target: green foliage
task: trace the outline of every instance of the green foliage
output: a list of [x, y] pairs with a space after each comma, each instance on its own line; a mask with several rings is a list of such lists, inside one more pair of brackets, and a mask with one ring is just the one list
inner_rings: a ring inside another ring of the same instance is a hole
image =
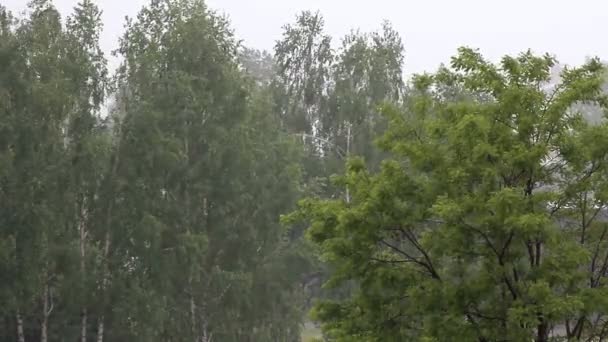
[[278, 68], [276, 83], [277, 95], [276, 100], [279, 112], [292, 132], [312, 134], [314, 125], [327, 105], [327, 99], [325, 94], [330, 76], [331, 63], [334, 57], [331, 48], [331, 38], [324, 33], [324, 20], [320, 13], [316, 12], [304, 11], [296, 17], [296, 22], [292, 25], [285, 25], [282, 39], [278, 41], [275, 47], [275, 57]]
[[[125, 62], [119, 73], [119, 82], [126, 95], [122, 100], [125, 113], [121, 125], [121, 150], [118, 177], [122, 177], [118, 190], [124, 201], [116, 224], [120, 225], [118, 242], [132, 236], [133, 246], [115, 247], [114, 254], [132, 255], [140, 266], [125, 281], [150, 290], [144, 300], [155, 305], [153, 311], [130, 312], [131, 305], [124, 309], [139, 323], [136, 328], [124, 326], [131, 340], [146, 331], [152, 336], [182, 336], [186, 340], [215, 337], [223, 341], [240, 341], [246, 336], [262, 341], [265, 336], [298, 336], [300, 312], [296, 304], [298, 278], [285, 272], [289, 264], [289, 246], [281, 245], [282, 229], [278, 223], [279, 213], [289, 210], [297, 195], [297, 152], [272, 119], [272, 105], [263, 84], [251, 84], [239, 71], [236, 39], [225, 20], [207, 9], [202, 1], [166, 2], [154, 3], [140, 13], [138, 20], [130, 23], [121, 47]], [[157, 318], [150, 320], [153, 312]]]
[[[573, 340], [603, 339], [606, 335], [608, 250], [607, 181], [608, 125], [600, 116], [608, 106], [603, 65], [594, 59], [578, 68], [563, 68], [559, 80], [555, 80], [556, 59], [527, 52], [492, 65], [475, 50], [464, 48], [436, 73], [415, 76], [407, 86], [403, 80], [404, 46], [397, 32], [386, 21], [376, 33], [351, 32], [334, 51], [321, 14], [305, 11], [286, 27], [272, 54], [242, 47], [226, 18], [209, 9], [203, 0], [153, 0], [127, 23], [117, 51], [122, 63], [112, 78], [99, 43], [102, 13], [92, 0], [81, 0], [64, 21], [50, 0], [33, 0], [20, 20], [0, 6], [0, 304], [0, 340], [32, 341], [279, 341], [294, 342], [303, 339], [347, 341], [548, 341], [551, 337]], [[310, 317], [323, 324], [323, 339], [302, 322], [316, 298]]]
[[[59, 14], [49, 1], [32, 1], [29, 19], [18, 22], [2, 9], [0, 40], [1, 77], [0, 140], [0, 269], [6, 277], [0, 283], [1, 317], [11, 329], [1, 334], [3, 340], [31, 339], [46, 335], [46, 340], [187, 341], [297, 341], [303, 316], [299, 281], [308, 266], [308, 255], [279, 223], [279, 214], [292, 210], [299, 195], [301, 150], [274, 120], [274, 102], [266, 75], [254, 75], [255, 83], [246, 76], [238, 57], [238, 45], [226, 19], [207, 9], [203, 1], [155, 1], [143, 8], [136, 20], [130, 20], [118, 52], [125, 58], [111, 87], [104, 55], [98, 45], [102, 14], [91, 0], [82, 0], [63, 26]], [[107, 118], [99, 114], [112, 87], [113, 105]], [[23, 337], [17, 333], [22, 319]], [[257, 67], [255, 58], [248, 65]]]
[[559, 329], [566, 338], [603, 337], [602, 317], [608, 314], [608, 307], [589, 303], [587, 298], [604, 294], [604, 200], [600, 188], [606, 171], [601, 161], [607, 156], [600, 142], [608, 134], [605, 125], [589, 126], [573, 108], [578, 103], [592, 103], [606, 109], [606, 98], [602, 91], [603, 69], [597, 60], [563, 72], [561, 83], [546, 88], [555, 60], [547, 55], [539, 57], [527, 52], [515, 57], [505, 57], [498, 66], [488, 63], [476, 50], [461, 48], [449, 67], [414, 79], [412, 93], [402, 108], [386, 107], [384, 111], [390, 122], [388, 130], [378, 143], [391, 154], [376, 174], [368, 172], [361, 161], [351, 159], [345, 175], [338, 180], [352, 189], [352, 200], [304, 200], [291, 218], [310, 222], [308, 237], [320, 247], [322, 257], [337, 268], [327, 286], [336, 286], [348, 280], [357, 280], [359, 289], [346, 301], [319, 303], [314, 312], [329, 337], [338, 340], [400, 341], [425, 339], [434, 341], [473, 340], [485, 341], [524, 340], [548, 341]]

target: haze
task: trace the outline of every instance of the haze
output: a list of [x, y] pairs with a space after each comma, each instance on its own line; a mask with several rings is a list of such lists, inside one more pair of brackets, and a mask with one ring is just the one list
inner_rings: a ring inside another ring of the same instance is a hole
[[[530, 48], [537, 53], [549, 52], [556, 55], [563, 64], [580, 64], [586, 57], [597, 56], [603, 59], [608, 58], [608, 44], [604, 44], [605, 34], [608, 30], [608, 3], [598, 0], [567, 1], [563, 0], [516, 0], [505, 2], [474, 0], [455, 1], [443, 0], [415, 1], [379, 0], [373, 1], [350, 0], [207, 0], [210, 7], [228, 15], [237, 34], [250, 47], [271, 50], [281, 34], [281, 28], [284, 24], [292, 22], [297, 12], [307, 9], [320, 11], [325, 18], [327, 32], [334, 36], [334, 45], [346, 33], [355, 28], [367, 31], [376, 29], [384, 18], [389, 20], [402, 35], [406, 50], [405, 73], [410, 74], [433, 70], [455, 53], [457, 47], [464, 45], [481, 49], [484, 56], [494, 59]], [[122, 34], [125, 15], [133, 17], [147, 0], [99, 0], [98, 3], [103, 10], [105, 28], [102, 39], [102, 46], [108, 52], [116, 48], [118, 37]], [[23, 11], [27, 2], [23, 0], [2, 0], [3, 4], [15, 12]], [[69, 13], [78, 0], [55, 0], [56, 5], [64, 15]], [[116, 66], [118, 60], [112, 59], [112, 67]]]
[[[464, 341], [608, 341], [608, 44], [608, 5], [598, 0], [514, 0], [510, 1], [472, 0], [322, 0], [0, 0], [0, 342], [193, 342]], [[5, 6], [22, 20], [9, 20]], [[121, 55], [112, 57], [120, 41]]]

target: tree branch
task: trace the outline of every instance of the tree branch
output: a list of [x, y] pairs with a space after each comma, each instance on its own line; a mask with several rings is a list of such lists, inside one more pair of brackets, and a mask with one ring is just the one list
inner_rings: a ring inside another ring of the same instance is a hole
[[402, 255], [413, 262], [424, 268], [428, 271], [432, 278], [436, 279], [437, 280], [441, 280], [441, 279], [437, 273], [432, 266], [433, 265], [429, 265], [422, 261], [410, 255], [404, 251], [397, 247], [389, 243], [384, 240], [380, 240], [380, 242], [394, 251]]

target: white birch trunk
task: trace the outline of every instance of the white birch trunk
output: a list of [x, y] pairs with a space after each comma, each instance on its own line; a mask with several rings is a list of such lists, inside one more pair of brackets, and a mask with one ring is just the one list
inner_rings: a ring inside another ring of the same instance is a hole
[[[83, 196], [81, 207], [79, 211], [78, 224], [80, 240], [80, 269], [83, 285], [87, 284], [86, 283], [86, 245], [87, 233], [86, 224], [87, 220], [86, 203], [86, 198]], [[87, 326], [88, 314], [86, 305], [86, 301], [82, 303], [81, 314], [81, 323], [80, 342], [87, 342]]]
[[[195, 342], [199, 342], [198, 337], [196, 333], [196, 307], [193, 294], [191, 293], [190, 296], [190, 305], [191, 325], [191, 331], [194, 341]], [[191, 292], [192, 290], [192, 287], [190, 287]], [[191, 280], [188, 281], [191, 283]]]
[[[101, 295], [105, 295], [105, 291], [109, 282], [110, 272], [108, 261], [111, 241], [111, 232], [110, 228], [113, 204], [113, 198], [109, 198], [110, 202], [108, 208], [105, 219], [105, 223], [106, 231], [102, 263], [102, 272]], [[110, 183], [115, 177], [117, 172], [119, 161], [121, 144], [120, 143], [122, 128], [120, 123], [119, 123], [117, 135], [119, 141], [116, 153], [116, 157], [113, 161], [110, 176]], [[103, 342], [104, 336], [104, 309], [102, 305], [101, 313], [98, 319], [97, 330], [97, 342]], [[125, 112], [129, 111], [125, 104]]]
[[[351, 124], [349, 121], [347, 124], [347, 141], [346, 154], [346, 158], [349, 158], [350, 154], [351, 131]], [[346, 187], [346, 203], [350, 203], [350, 191], [348, 185]]]
[[[104, 294], [108, 284], [109, 278], [109, 269], [108, 260], [109, 254], [111, 237], [109, 229], [106, 233], [105, 240], [103, 255], [102, 280], [101, 289], [101, 293]], [[97, 332], [97, 342], [103, 342], [104, 336], [104, 318], [103, 312], [98, 319]]]
[[43, 315], [40, 328], [40, 342], [48, 342], [48, 319], [53, 309], [52, 299], [48, 283], [48, 279], [47, 279], [44, 286], [42, 302], [43, 302]]
[[81, 314], [81, 342], [86, 342], [87, 330], [87, 309], [85, 308], [83, 308]]
[[17, 333], [17, 341], [20, 342], [25, 342], [24, 327], [23, 319], [19, 310], [18, 309], [16, 313]]
[[[206, 313], [204, 312], [200, 315], [201, 327], [201, 331], [200, 342], [211, 342], [212, 340], [212, 333], [209, 332], [209, 325], [207, 319]], [[207, 310], [202, 310], [205, 311]]]

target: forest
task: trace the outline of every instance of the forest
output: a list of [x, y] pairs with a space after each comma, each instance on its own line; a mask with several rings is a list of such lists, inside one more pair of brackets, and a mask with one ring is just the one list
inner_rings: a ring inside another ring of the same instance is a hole
[[[580, 66], [564, 66], [555, 56], [526, 51], [491, 62], [475, 47], [461, 47], [434, 72], [404, 77], [405, 42], [389, 22], [380, 22], [375, 32], [352, 31], [344, 37], [330, 37], [320, 12], [302, 11], [288, 24], [271, 52], [245, 47], [227, 18], [201, 0], [152, 0], [133, 18], [128, 18], [116, 52], [100, 49], [101, 12], [94, 0], [83, 0], [64, 18], [50, 0], [31, 0], [25, 13], [17, 16], [0, 5], [0, 341], [33, 342], [254, 342], [349, 341], [392, 342], [607, 341], [608, 337], [608, 81], [603, 61], [592, 57]], [[116, 71], [108, 66], [110, 53], [121, 59]], [[318, 326], [319, 334], [303, 337], [309, 326]]]

